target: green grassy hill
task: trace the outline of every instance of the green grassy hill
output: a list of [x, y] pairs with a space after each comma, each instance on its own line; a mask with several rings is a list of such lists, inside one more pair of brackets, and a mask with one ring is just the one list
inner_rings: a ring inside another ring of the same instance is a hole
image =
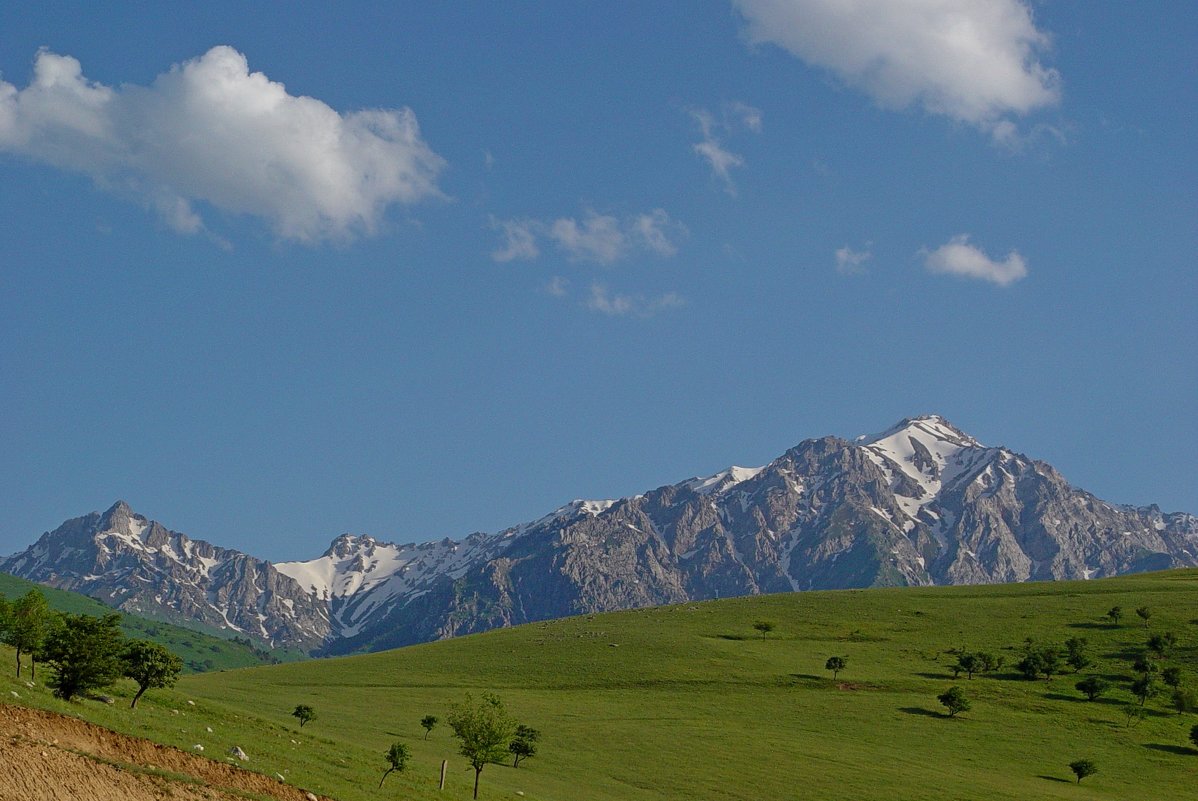
[[[440, 717], [468, 691], [495, 690], [518, 719], [543, 731], [542, 752], [519, 767], [487, 766], [480, 797], [487, 799], [746, 799], [1176, 799], [1192, 797], [1198, 784], [1198, 751], [1189, 747], [1188, 734], [1198, 715], [1174, 713], [1164, 697], [1148, 701], [1146, 719], [1128, 726], [1130, 657], [1153, 632], [1173, 631], [1179, 642], [1165, 663], [1182, 667], [1185, 685], [1198, 689], [1198, 570], [1101, 580], [974, 587], [887, 589], [760, 596], [566, 619], [375, 654], [190, 676], [173, 691], [150, 691], [136, 711], [89, 702], [67, 706], [3, 677], [0, 697], [8, 697], [9, 685], [28, 703], [77, 714], [113, 728], [189, 748], [197, 742], [219, 757], [236, 744], [251, 754], [248, 766], [341, 799], [469, 799], [472, 774], [443, 721], [426, 741], [418, 721], [428, 713]], [[1028, 682], [1010, 671], [1025, 638], [1057, 643], [1086, 636], [1097, 664], [1082, 673], [1107, 676], [1117, 684], [1107, 697], [1091, 704], [1074, 689], [1074, 673]], [[963, 648], [1003, 654], [1009, 666], [996, 676], [952, 679], [950, 649]], [[386, 747], [397, 739], [408, 744], [415, 755], [409, 771], [377, 789]], [[964, 687], [974, 707], [955, 719], [944, 717], [935, 696], [954, 684]], [[1100, 771], [1076, 786], [1067, 764], [1078, 758], [1093, 758]], [[288, 713], [300, 702], [314, 706], [319, 717], [301, 730]], [[831, 654], [847, 657], [847, 668], [834, 681], [823, 665]], [[435, 780], [442, 758], [449, 760], [449, 787], [439, 794]], [[1118, 604], [1127, 615], [1117, 628], [1102, 616]], [[1132, 610], [1142, 605], [1154, 612], [1147, 631]], [[766, 639], [751, 628], [760, 619], [778, 626]]]
[[[298, 652], [270, 650], [254, 645], [247, 640], [237, 641], [206, 634], [171, 624], [121, 612], [121, 628], [129, 638], [148, 639], [165, 645], [182, 658], [187, 672], [199, 672], [252, 666], [305, 658]], [[61, 612], [102, 616], [116, 611], [93, 598], [76, 593], [55, 589], [0, 572], [0, 594], [13, 601], [35, 587], [44, 594], [51, 608]]]

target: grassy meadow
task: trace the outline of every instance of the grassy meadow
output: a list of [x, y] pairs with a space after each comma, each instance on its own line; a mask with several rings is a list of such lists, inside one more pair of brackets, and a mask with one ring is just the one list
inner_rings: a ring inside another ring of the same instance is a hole
[[[1173, 712], [1166, 694], [1148, 701], [1146, 718], [1128, 723], [1132, 656], [1152, 633], [1174, 632], [1179, 642], [1164, 664], [1182, 667], [1184, 685], [1198, 689], [1198, 569], [1104, 580], [969, 587], [885, 589], [760, 596], [570, 618], [375, 654], [186, 676], [173, 690], [151, 690], [131, 712], [132, 683], [116, 687], [117, 704], [58, 702], [42, 687], [28, 688], [5, 671], [0, 680], [0, 698], [61, 711], [187, 749], [197, 742], [218, 759], [236, 744], [251, 755], [247, 766], [339, 799], [469, 799], [473, 775], [444, 722], [450, 705], [469, 692], [495, 691], [517, 719], [542, 731], [541, 751], [518, 767], [491, 765], [483, 771], [480, 798], [579, 801], [694, 799], [1173, 799], [1196, 797], [1198, 753], [1187, 735], [1198, 716]], [[1057, 644], [1076, 636], [1088, 639], [1094, 666], [1031, 682], [1018, 677], [1013, 667], [1025, 638]], [[1008, 664], [996, 675], [951, 678], [954, 648], [997, 652]], [[396, 739], [408, 744], [414, 756], [406, 774], [392, 774], [378, 790], [385, 750]], [[966, 691], [973, 709], [950, 720], [935, 697], [955, 683]], [[1073, 685], [1086, 675], [1103, 675], [1116, 684], [1106, 697], [1088, 703]], [[1067, 764], [1079, 758], [1093, 759], [1100, 771], [1077, 786]], [[299, 703], [313, 705], [319, 717], [301, 730], [289, 712]], [[832, 654], [846, 657], [847, 667], [835, 681], [823, 665]], [[429, 713], [442, 719], [426, 741], [419, 720]], [[447, 790], [437, 792], [440, 760], [449, 759]], [[1103, 617], [1116, 604], [1126, 613], [1118, 627]], [[1143, 605], [1153, 610], [1147, 630], [1133, 611]], [[761, 619], [777, 625], [765, 638], [752, 628]]]

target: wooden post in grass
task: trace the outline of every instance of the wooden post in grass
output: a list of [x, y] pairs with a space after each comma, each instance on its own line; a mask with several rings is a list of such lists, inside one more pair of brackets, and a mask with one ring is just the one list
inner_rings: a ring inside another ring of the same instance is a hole
[[439, 790], [443, 790], [445, 786], [446, 775], [447, 769], [447, 760], [443, 760], [441, 766], [439, 786]]

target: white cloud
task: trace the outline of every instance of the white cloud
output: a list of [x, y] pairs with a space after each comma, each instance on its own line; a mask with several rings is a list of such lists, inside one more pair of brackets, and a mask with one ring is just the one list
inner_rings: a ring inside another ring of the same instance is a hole
[[531, 260], [536, 258], [541, 254], [536, 242], [536, 234], [534, 230], [538, 223], [532, 220], [516, 220], [499, 221], [492, 218], [491, 227], [501, 229], [503, 240], [501, 246], [492, 252], [492, 258], [499, 262], [508, 262], [514, 260]]
[[988, 281], [1001, 286], [1006, 286], [1025, 277], [1028, 271], [1023, 257], [1016, 251], [1012, 251], [1001, 261], [995, 261], [978, 248], [970, 243], [968, 234], [960, 234], [953, 237], [945, 244], [932, 251], [924, 251], [925, 267], [929, 272], [948, 274]]
[[591, 261], [601, 264], [609, 264], [621, 258], [628, 248], [628, 239], [618, 219], [609, 215], [601, 215], [588, 210], [581, 222], [572, 218], [561, 218], [554, 221], [548, 227], [546, 236], [555, 242], [571, 260]]
[[42, 50], [36, 56], [33, 81], [23, 90], [0, 80], [0, 149], [63, 169], [85, 173], [105, 187], [133, 192], [161, 214], [167, 223], [183, 233], [196, 233], [205, 227], [193, 204], [199, 201], [226, 212], [263, 218], [281, 238], [310, 242], [374, 234], [388, 206], [442, 196], [435, 180], [444, 163], [421, 138], [415, 115], [408, 108], [340, 113], [315, 98], [289, 94], [283, 85], [249, 69], [245, 56], [228, 46], [219, 46], [158, 76], [150, 86], [107, 87], [87, 80], [77, 59]]
[[670, 257], [677, 253], [678, 243], [688, 235], [686, 227], [672, 219], [665, 210], [659, 208], [621, 220], [613, 215], [599, 214], [592, 210], [586, 210], [581, 219], [566, 217], [549, 220], [524, 219], [492, 220], [492, 227], [502, 231], [502, 244], [490, 254], [495, 261], [532, 260], [540, 255], [539, 239], [549, 240], [571, 261], [589, 262], [608, 265], [625, 258], [637, 251], [646, 251], [661, 257]]
[[1039, 55], [1049, 48], [1049, 36], [1037, 29], [1026, 0], [733, 0], [748, 23], [746, 33], [752, 43], [774, 43], [812, 65], [829, 69], [848, 84], [861, 88], [883, 106], [900, 109], [917, 103], [929, 112], [972, 125], [993, 134], [997, 142], [1009, 143], [1015, 133], [1008, 116], [1024, 114], [1059, 102], [1059, 73], [1040, 64]]
[[596, 283], [591, 285], [591, 292], [586, 304], [591, 310], [610, 316], [627, 316], [650, 317], [662, 311], [685, 305], [685, 300], [675, 292], [670, 292], [654, 297], [612, 293], [604, 284]]
[[725, 105], [721, 118], [717, 119], [711, 112], [705, 109], [694, 109], [689, 112], [698, 125], [702, 136], [702, 141], [692, 145], [692, 150], [707, 161], [713, 173], [724, 185], [726, 191], [731, 195], [736, 196], [736, 187], [731, 175], [731, 170], [744, 165], [744, 158], [724, 147], [723, 138], [742, 128], [757, 134], [762, 130], [762, 115], [760, 110], [738, 101]]
[[562, 276], [553, 276], [545, 286], [545, 291], [550, 295], [556, 297], [565, 297], [568, 293], [570, 281]]
[[869, 250], [857, 251], [846, 245], [835, 251], [836, 268], [838, 273], [845, 275], [852, 275], [863, 274], [868, 271], [864, 266], [865, 262], [872, 258], [872, 254]]

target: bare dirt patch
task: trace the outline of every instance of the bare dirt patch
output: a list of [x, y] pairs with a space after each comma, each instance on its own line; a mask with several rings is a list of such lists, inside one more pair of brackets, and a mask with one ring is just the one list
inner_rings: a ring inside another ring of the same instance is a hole
[[243, 801], [247, 798], [263, 798], [284, 801], [310, 801], [324, 798], [259, 774], [138, 738], [126, 736], [80, 720], [44, 711], [0, 704], [0, 801], [64, 801], [68, 799], [87, 799], [91, 801]]

